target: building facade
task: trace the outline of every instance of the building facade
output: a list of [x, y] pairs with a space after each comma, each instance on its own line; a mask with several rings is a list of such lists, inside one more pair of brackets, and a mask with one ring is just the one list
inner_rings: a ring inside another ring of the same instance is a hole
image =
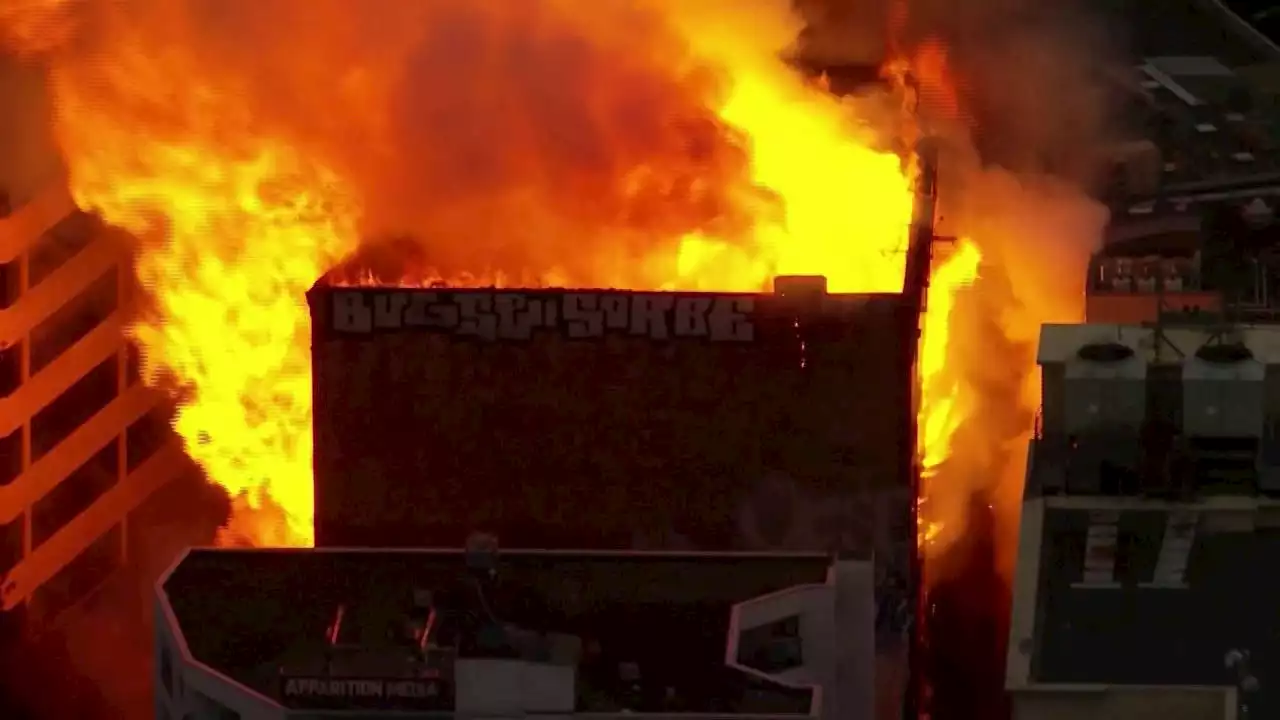
[[1280, 555], [1280, 444], [1276, 432], [1280, 409], [1280, 325], [1093, 324], [1044, 326], [1039, 342], [1044, 401], [1029, 457], [1007, 663], [1007, 685], [1015, 698], [1015, 717], [1147, 717], [1137, 712], [1180, 718], [1264, 717], [1277, 712], [1276, 672], [1280, 672], [1280, 628], [1274, 618], [1280, 587], [1266, 570]]

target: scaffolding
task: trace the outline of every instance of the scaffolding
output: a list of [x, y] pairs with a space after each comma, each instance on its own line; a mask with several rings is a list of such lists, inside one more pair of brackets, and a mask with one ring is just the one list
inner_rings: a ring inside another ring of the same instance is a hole
[[128, 517], [140, 504], [184, 469], [181, 446], [167, 429], [168, 409], [164, 397], [137, 381], [136, 360], [125, 335], [133, 284], [127, 245], [116, 233], [77, 208], [60, 182], [22, 203], [0, 203], [0, 609], [24, 608], [36, 622], [48, 622], [102, 585], [128, 557]]

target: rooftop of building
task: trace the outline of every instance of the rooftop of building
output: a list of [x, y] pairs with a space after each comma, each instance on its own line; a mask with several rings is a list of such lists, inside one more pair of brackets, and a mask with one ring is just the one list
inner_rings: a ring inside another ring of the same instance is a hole
[[1133, 54], [1141, 56], [1194, 55], [1216, 56], [1232, 67], [1243, 67], [1268, 62], [1280, 57], [1280, 53], [1266, 37], [1250, 29], [1222, 3], [1215, 0], [1086, 0], [1084, 6], [1110, 21], [1120, 32], [1120, 39]]
[[[536, 662], [577, 665], [580, 712], [639, 711], [809, 714], [815, 691], [788, 685], [726, 665], [730, 619], [736, 603], [795, 586], [825, 582], [832, 560], [826, 555], [503, 551], [497, 562], [496, 580], [481, 604], [508, 629], [506, 650]], [[445, 639], [418, 660], [445, 668], [464, 646], [461, 629], [474, 610], [467, 556], [462, 550], [395, 550], [191, 550], [161, 583], [160, 591], [190, 658], [284, 705], [281, 675], [335, 675], [382, 677], [415, 677], [404, 638], [406, 619], [424, 594], [442, 609], [436, 636]]]
[[1280, 559], [1280, 504], [1243, 497], [1206, 498], [1194, 503], [1125, 498], [1055, 496], [1034, 499], [1024, 506], [1007, 674], [1010, 689], [1074, 690], [1077, 695], [1090, 689], [1196, 691], [1211, 706], [1216, 688], [1219, 706], [1248, 705], [1249, 717], [1272, 717], [1280, 706], [1273, 679], [1280, 666], [1279, 626], [1273, 609], [1280, 600], [1280, 582], [1262, 570]]
[[1246, 23], [1219, 0], [1106, 0], [1091, 0], [1085, 5], [1107, 24], [1131, 64], [1122, 72], [1110, 74], [1116, 91], [1111, 97], [1119, 139], [1116, 155], [1147, 166], [1109, 198], [1115, 202], [1117, 224], [1172, 212], [1186, 212], [1187, 205], [1228, 198], [1244, 205], [1258, 198], [1272, 198], [1280, 187], [1280, 47]]

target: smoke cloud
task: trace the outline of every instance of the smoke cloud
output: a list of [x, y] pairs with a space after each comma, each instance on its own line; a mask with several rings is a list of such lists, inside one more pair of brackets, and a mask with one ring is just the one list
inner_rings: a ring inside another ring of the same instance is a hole
[[38, 192], [48, 180], [58, 174], [58, 155], [50, 129], [52, 115], [44, 85], [43, 69], [37, 63], [24, 61], [0, 53], [0, 102], [6, 110], [0, 114], [0, 157], [5, 159], [0, 165], [0, 188], [7, 192], [15, 205], [20, 204]]
[[807, 51], [831, 63], [869, 63], [895, 48], [907, 55], [927, 48], [936, 54], [922, 72], [946, 73], [945, 84], [955, 87], [960, 114], [932, 103], [928, 92], [922, 93], [923, 122], [931, 133], [944, 139], [939, 184], [941, 234], [969, 238], [981, 248], [984, 259], [978, 280], [958, 296], [953, 312], [948, 366], [959, 369], [940, 379], [963, 418], [950, 458], [929, 483], [929, 513], [948, 525], [939, 540], [941, 547], [963, 536], [974, 493], [997, 510], [1001, 572], [1009, 575], [1025, 470], [1026, 443], [1040, 399], [1034, 353], [1041, 323], [1080, 321], [1083, 316], [1083, 287], [1089, 254], [1099, 246], [1108, 212], [1090, 196], [1105, 162], [1105, 150], [1113, 131], [1108, 99], [1115, 93], [1110, 79], [1123, 57], [1114, 27], [1076, 2], [1046, 3], [1033, 0], [979, 0], [961, 3], [936, 0], [799, 0], [808, 24], [804, 35]]
[[[944, 48], [969, 123], [938, 116], [929, 125], [945, 138], [941, 231], [973, 238], [986, 258], [982, 278], [957, 299], [950, 365], [967, 371], [949, 379], [966, 420], [953, 457], [930, 484], [932, 509], [950, 524], [943, 542], [963, 535], [964, 519], [974, 506], [995, 505], [1006, 556], [1017, 517], [1028, 432], [1038, 403], [1033, 352], [1040, 323], [1080, 319], [1085, 261], [1100, 239], [1107, 212], [1089, 198], [1098, 149], [1108, 137], [1106, 72], [1111, 29], [1070, 4], [1027, 0], [912, 0], [899, 8], [893, 0], [799, 0], [801, 19], [780, 0], [750, 4], [689, 0], [641, 2], [402, 0], [350, 0], [83, 0], [25, 25], [0, 14], [11, 40], [29, 52], [54, 50], [55, 115], [89, 117], [109, 106], [112, 122], [63, 124], [58, 139], [69, 155], [82, 159], [80, 185], [105, 188], [116, 182], [120, 147], [130, 147], [144, 126], [151, 142], [130, 159], [134, 173], [198, 187], [238, 187], [235, 169], [183, 151], [192, 132], [243, 167], [270, 167], [273, 187], [255, 188], [266, 196], [313, 188], [300, 214], [357, 216], [362, 238], [413, 236], [421, 261], [442, 271], [560, 280], [614, 277], [618, 285], [653, 279], [635, 265], [642, 252], [695, 232], [743, 243], [763, 209], [777, 209], [778, 199], [751, 181], [749, 140], [711, 111], [727, 89], [722, 67], [704, 59], [760, 57], [785, 51], [799, 34], [809, 55], [827, 61], [877, 65], [895, 45], [907, 52], [931, 39]], [[122, 212], [140, 234], [156, 242], [159, 208], [148, 199], [166, 190], [141, 185]], [[266, 252], [229, 225], [197, 261], [208, 262]], [[324, 248], [331, 261], [357, 248]]]
[[[412, 233], [441, 272], [548, 274], [566, 279], [624, 272], [641, 251], [698, 232], [729, 239], [745, 237], [759, 211], [776, 200], [750, 181], [745, 137], [719, 119], [713, 109], [727, 88], [720, 69], [696, 55], [679, 23], [697, 23], [714, 11], [716, 2], [693, 3], [674, 18], [653, 2], [570, 4], [563, 0], [493, 3], [440, 0], [424, 3], [372, 0], [356, 10], [345, 0], [277, 0], [231, 5], [215, 0], [87, 2], [76, 43], [62, 50], [76, 59], [59, 63], [66, 112], [83, 112], [106, 105], [132, 113], [151, 132], [204, 130], [207, 138], [249, 157], [264, 150], [242, 144], [246, 137], [277, 137], [306, 154], [294, 172], [316, 176], [318, 163], [342, 181], [321, 202], [358, 205], [364, 238]], [[751, 42], [787, 45], [794, 37], [795, 21], [776, 11], [752, 17]], [[61, 140], [75, 154], [92, 157], [94, 145], [114, 138], [64, 131]], [[732, 23], [719, 22], [698, 33], [702, 50], [726, 37]]]
[[[932, 380], [931, 393], [951, 398], [959, 420], [948, 457], [924, 482], [925, 516], [943, 523], [943, 531], [927, 552], [928, 616], [921, 619], [929, 640], [928, 668], [935, 718], [1004, 717], [1009, 712], [1003, 686], [1010, 595], [1029, 441], [1040, 401], [1035, 352], [1042, 323], [1083, 321], [1083, 290], [1089, 254], [1099, 246], [1109, 212], [1089, 195], [1101, 171], [1112, 128], [1106, 100], [1115, 93], [1108, 78], [1122, 57], [1113, 27], [1075, 2], [1049, 3], [1032, 0], [886, 0], [801, 0], [810, 21], [805, 37], [812, 52], [832, 62], [865, 63], [896, 47], [901, 52], [931, 51], [930, 63], [917, 71], [948, 74], [944, 86], [956, 88], [958, 113], [922, 90], [922, 111], [931, 132], [944, 138], [939, 185], [942, 233], [972, 239], [984, 255], [978, 279], [956, 297], [951, 316], [946, 370]], [[879, 36], [867, 28], [890, 28]]]

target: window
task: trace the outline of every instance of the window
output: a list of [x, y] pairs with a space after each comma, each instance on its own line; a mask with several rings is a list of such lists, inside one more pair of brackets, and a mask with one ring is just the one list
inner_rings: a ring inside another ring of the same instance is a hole
[[779, 673], [798, 668], [803, 665], [802, 640], [800, 634], [800, 616], [791, 616], [770, 623], [745, 630], [741, 633], [737, 660], [740, 664], [765, 673]]

